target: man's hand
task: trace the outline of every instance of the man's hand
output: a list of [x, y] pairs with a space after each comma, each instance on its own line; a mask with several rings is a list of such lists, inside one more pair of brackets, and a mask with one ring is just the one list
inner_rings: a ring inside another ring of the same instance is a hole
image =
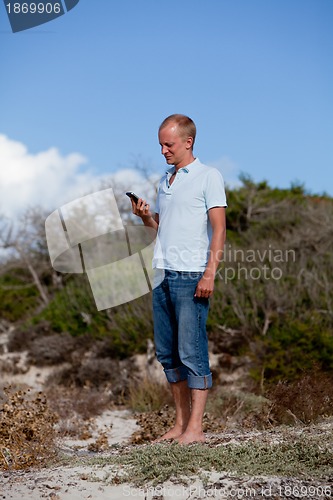
[[150, 210], [150, 205], [146, 203], [146, 201], [141, 198], [140, 197], [137, 203], [136, 203], [132, 200], [131, 199], [132, 205], [132, 211], [133, 213], [141, 218], [143, 222], [146, 227], [150, 227], [156, 231], [158, 230], [159, 221], [159, 217], [157, 213], [153, 218], [152, 212]]
[[208, 298], [213, 294], [214, 286], [214, 275], [208, 276], [203, 275], [199, 282], [198, 282], [194, 296], [198, 298]]
[[200, 298], [208, 298], [212, 296], [214, 288], [214, 282], [215, 274], [222, 256], [226, 230], [225, 207], [212, 207], [209, 211], [208, 215], [210, 220], [213, 232], [210, 246], [208, 262], [204, 273], [197, 285], [196, 291], [194, 296]]
[[152, 217], [152, 214], [150, 210], [150, 205], [146, 203], [146, 201], [141, 198], [140, 197], [137, 203], [137, 205], [131, 198], [132, 208], [132, 213], [138, 216], [144, 220], [146, 218], [148, 219]]

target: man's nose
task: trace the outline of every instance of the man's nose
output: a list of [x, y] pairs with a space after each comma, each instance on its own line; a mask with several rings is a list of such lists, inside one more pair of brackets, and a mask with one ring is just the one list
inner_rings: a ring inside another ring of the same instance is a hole
[[162, 146], [161, 149], [162, 156], [163, 155], [165, 155], [167, 153], [168, 149], [166, 146]]

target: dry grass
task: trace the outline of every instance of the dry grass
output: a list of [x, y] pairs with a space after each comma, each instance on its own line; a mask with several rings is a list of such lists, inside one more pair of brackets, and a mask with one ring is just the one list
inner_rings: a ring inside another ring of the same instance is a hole
[[[204, 431], [211, 433], [220, 433], [229, 428], [237, 428], [247, 430], [261, 430], [284, 424], [306, 425], [319, 422], [322, 418], [333, 415], [333, 391], [332, 376], [321, 372], [317, 372], [305, 376], [297, 382], [289, 383], [277, 383], [265, 397], [251, 392], [233, 391], [223, 386], [216, 386], [210, 391], [203, 423]], [[129, 405], [137, 414], [137, 421], [141, 428], [132, 435], [132, 443], [139, 444], [149, 442], [165, 433], [173, 425], [175, 417], [174, 407], [169, 392], [166, 387], [146, 379], [143, 383], [131, 385]]]
[[61, 386], [52, 386], [45, 389], [50, 408], [56, 413], [59, 418], [56, 427], [58, 437], [69, 437], [81, 439], [88, 439], [92, 437], [91, 430], [91, 424], [94, 418], [110, 407], [111, 401], [110, 394], [92, 387], [77, 388], [77, 387], [68, 388]]
[[[45, 388], [45, 394], [10, 387], [5, 389], [0, 397], [0, 466], [6, 469], [22, 469], [42, 464], [56, 452], [56, 437], [60, 435], [78, 436], [83, 439], [91, 436], [89, 424], [94, 417], [110, 407], [114, 396], [109, 392], [92, 386], [72, 387], [50, 385]], [[233, 392], [222, 386], [217, 386], [210, 392], [204, 422], [205, 433], [221, 433], [226, 428], [234, 426], [245, 429], [263, 429], [283, 424], [309, 425], [333, 414], [333, 391], [332, 376], [321, 372], [313, 372], [292, 383], [279, 383], [270, 389], [265, 398], [252, 393], [240, 392]], [[145, 443], [161, 435], [172, 426], [175, 414], [168, 386], [146, 379], [130, 383], [126, 403], [136, 414], [142, 429], [133, 435], [132, 444]], [[94, 451], [104, 450], [106, 445], [106, 437], [102, 435], [92, 446]]]
[[226, 425], [228, 424], [245, 428], [265, 428], [269, 423], [270, 402], [265, 398], [250, 392], [232, 391], [222, 386], [220, 386], [213, 389], [208, 397], [207, 406], [207, 411], [213, 419], [218, 419]]
[[63, 420], [70, 418], [75, 414], [79, 415], [83, 420], [87, 420], [99, 415], [110, 406], [111, 396], [107, 392], [91, 387], [78, 388], [76, 387], [68, 388], [59, 386], [46, 387], [45, 392], [47, 396], [50, 408]]
[[314, 371], [304, 375], [296, 381], [290, 382], [279, 382], [266, 391], [265, 397], [251, 392], [231, 391], [222, 386], [213, 388], [208, 398], [207, 411], [212, 416], [232, 425], [248, 429], [262, 429], [283, 424], [291, 425], [296, 424], [306, 425], [319, 422], [324, 417], [333, 416], [333, 375], [319, 370]]
[[24, 469], [31, 466], [40, 465], [55, 454], [55, 434], [54, 425], [57, 419], [56, 415], [51, 411], [47, 403], [45, 395], [41, 393], [33, 394], [29, 390], [25, 391], [9, 387], [3, 389], [3, 395], [0, 401], [0, 465], [5, 469]]
[[172, 399], [170, 391], [167, 385], [156, 382], [146, 378], [142, 381], [134, 381], [129, 385], [128, 398], [126, 402], [130, 408], [135, 412], [148, 412], [160, 410], [164, 405], [172, 402]]
[[267, 392], [267, 396], [271, 402], [271, 416], [277, 424], [285, 423], [287, 424], [300, 423], [304, 424], [315, 423], [323, 417], [333, 416], [333, 375], [315, 369], [311, 374], [306, 374], [298, 380], [291, 382], [280, 382]]

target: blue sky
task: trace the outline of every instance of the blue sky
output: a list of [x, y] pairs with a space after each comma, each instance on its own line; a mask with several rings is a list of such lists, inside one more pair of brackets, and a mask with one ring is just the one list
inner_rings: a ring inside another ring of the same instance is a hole
[[[173, 0], [165, 2], [155, 0], [80, 0], [79, 4], [64, 16], [39, 27], [15, 34], [11, 32], [4, 5], [0, 4], [0, 57], [1, 63], [0, 132], [4, 154], [0, 149], [0, 182], [9, 194], [19, 183], [23, 199], [28, 202], [44, 203], [49, 189], [51, 202], [57, 205], [56, 175], [47, 186], [41, 169], [52, 171], [52, 154], [59, 173], [71, 168], [71, 175], [61, 183], [61, 191], [72, 193], [71, 186], [79, 176], [81, 188], [96, 177], [127, 171], [128, 188], [132, 188], [130, 170], [138, 160], [147, 164], [157, 173], [164, 173], [164, 160], [160, 153], [157, 137], [157, 128], [164, 117], [175, 112], [187, 114], [196, 122], [198, 130], [195, 153], [203, 162], [218, 166], [231, 186], [235, 183], [240, 172], [248, 174], [256, 181], [267, 179], [272, 186], [289, 187], [293, 181], [304, 183], [308, 192], [333, 194], [333, 56], [333, 0]], [[0, 212], [14, 200], [1, 197]], [[44, 188], [29, 190], [29, 183], [36, 185], [42, 178]], [[15, 175], [7, 170], [12, 163]], [[35, 159], [41, 168], [34, 168]]]

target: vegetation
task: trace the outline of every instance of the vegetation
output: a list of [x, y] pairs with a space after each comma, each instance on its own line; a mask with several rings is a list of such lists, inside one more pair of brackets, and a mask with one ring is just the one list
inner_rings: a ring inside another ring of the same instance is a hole
[[[241, 187], [228, 191], [227, 238], [224, 257], [217, 274], [208, 325], [208, 334], [213, 353], [220, 355], [220, 364], [226, 365], [238, 357], [247, 360], [248, 388], [231, 391], [217, 384], [210, 393], [204, 423], [206, 432], [222, 432], [229, 421], [243, 429], [271, 429], [282, 424], [296, 424], [298, 429], [331, 416], [333, 407], [333, 201], [330, 197], [308, 195], [301, 186], [294, 185], [289, 189], [273, 189], [265, 182], [256, 183], [244, 176]], [[0, 333], [10, 334], [6, 345], [11, 353], [27, 352], [28, 362], [38, 367], [60, 365], [60, 369], [46, 382], [43, 393], [36, 394], [19, 388], [5, 388], [0, 398], [0, 466], [5, 469], [17, 469], [43, 464], [54, 455], [57, 435], [77, 436], [90, 435], [89, 420], [112, 404], [125, 404], [135, 412], [142, 429], [133, 435], [133, 444], [147, 443], [161, 434], [174, 418], [173, 408], [169, 408], [170, 395], [164, 386], [151, 379], [137, 381], [132, 355], [146, 352], [148, 340], [154, 338], [150, 294], [114, 308], [98, 312], [86, 276], [57, 273], [51, 268], [44, 233], [45, 214], [30, 209], [16, 229], [0, 225], [0, 246], [11, 250], [9, 257], [0, 265]], [[104, 463], [115, 463], [122, 472], [114, 478], [115, 483], [129, 480], [138, 484], [157, 484], [167, 479], [213, 470], [242, 474], [277, 474], [286, 476], [326, 478], [332, 475], [332, 439], [302, 434], [297, 436], [286, 430], [285, 441], [268, 444], [273, 440], [218, 446], [194, 445], [189, 447], [144, 445], [104, 459]], [[102, 434], [90, 450], [108, 449], [107, 437]], [[16, 373], [22, 369], [17, 362]], [[125, 212], [123, 220], [130, 220]]]
[[128, 406], [135, 412], [144, 413], [154, 411], [159, 411], [164, 404], [172, 401], [171, 395], [166, 385], [147, 378], [145, 378], [139, 385], [133, 381], [129, 387], [129, 392], [127, 402]]
[[[227, 240], [224, 257], [216, 278], [216, 287], [209, 317], [208, 332], [215, 353], [225, 352], [231, 355], [247, 355], [251, 360], [250, 372], [258, 390], [263, 394], [271, 385], [281, 381], [292, 382], [312, 370], [333, 372], [333, 254], [332, 250], [333, 230], [333, 200], [327, 196], [308, 195], [302, 186], [295, 185], [288, 189], [271, 188], [266, 182], [256, 183], [244, 175], [241, 187], [228, 190], [227, 229]], [[0, 317], [3, 323], [16, 326], [11, 339], [12, 344], [28, 350], [33, 363], [51, 363], [57, 359], [69, 359], [79, 345], [70, 339], [90, 339], [103, 343], [103, 356], [118, 360], [146, 351], [147, 339], [153, 338], [153, 329], [150, 294], [117, 307], [98, 312], [86, 276], [55, 273], [50, 264], [44, 234], [44, 219], [37, 211], [29, 210], [16, 232], [3, 225], [0, 229], [0, 239], [4, 247], [12, 249], [12, 254], [0, 268]], [[42, 340], [41, 331], [49, 340]], [[53, 346], [46, 355], [47, 345]]]
[[111, 482], [118, 483], [130, 482], [138, 486], [155, 486], [173, 478], [186, 483], [191, 476], [200, 475], [204, 481], [204, 472], [214, 471], [242, 476], [272, 476], [327, 479], [332, 473], [332, 455], [331, 442], [322, 443], [322, 437], [299, 436], [297, 440], [292, 433], [285, 432], [283, 441], [273, 444], [258, 440], [251, 440], [241, 443], [227, 443], [218, 447], [199, 444], [188, 446], [182, 446], [177, 444], [137, 446], [118, 455], [114, 454], [104, 458], [90, 459], [89, 462], [101, 465], [115, 464], [119, 466], [120, 473], [112, 476]]
[[55, 435], [54, 424], [57, 419], [56, 414], [49, 409], [46, 399], [44, 394], [40, 393], [36, 395], [20, 390], [13, 390], [9, 387], [4, 389], [4, 393], [2, 398], [0, 398], [0, 467], [6, 469], [23, 469], [31, 466], [40, 465], [55, 455]]
[[307, 477], [315, 476], [325, 476], [332, 470], [329, 465], [332, 461], [332, 453], [327, 446], [323, 449], [320, 442], [314, 443], [307, 439], [300, 439], [295, 442], [284, 443], [279, 445], [246, 443], [242, 445], [229, 445], [211, 448], [200, 445], [196, 445], [189, 448], [179, 446], [154, 447], [150, 446], [143, 450], [134, 450], [123, 457], [122, 463], [131, 466], [130, 478], [135, 478], [142, 483], [147, 480], [158, 482], [165, 481], [175, 474], [186, 476], [197, 473], [201, 470], [213, 470], [245, 474], [270, 474], [291, 475], [296, 476], [303, 474]]
[[333, 203], [332, 198], [306, 195], [301, 186], [293, 186], [290, 190], [272, 189], [264, 182], [256, 184], [247, 178], [243, 178], [243, 186], [228, 193], [229, 207], [227, 213], [228, 236], [224, 261], [217, 278], [209, 325], [210, 334], [215, 340], [222, 326], [231, 331], [239, 331], [244, 342], [236, 348], [249, 352], [253, 360], [252, 373], [262, 390], [266, 382], [275, 382], [281, 379], [291, 381], [316, 366], [323, 370], [332, 370], [333, 338], [333, 311], [332, 307], [333, 277], [332, 227]]

